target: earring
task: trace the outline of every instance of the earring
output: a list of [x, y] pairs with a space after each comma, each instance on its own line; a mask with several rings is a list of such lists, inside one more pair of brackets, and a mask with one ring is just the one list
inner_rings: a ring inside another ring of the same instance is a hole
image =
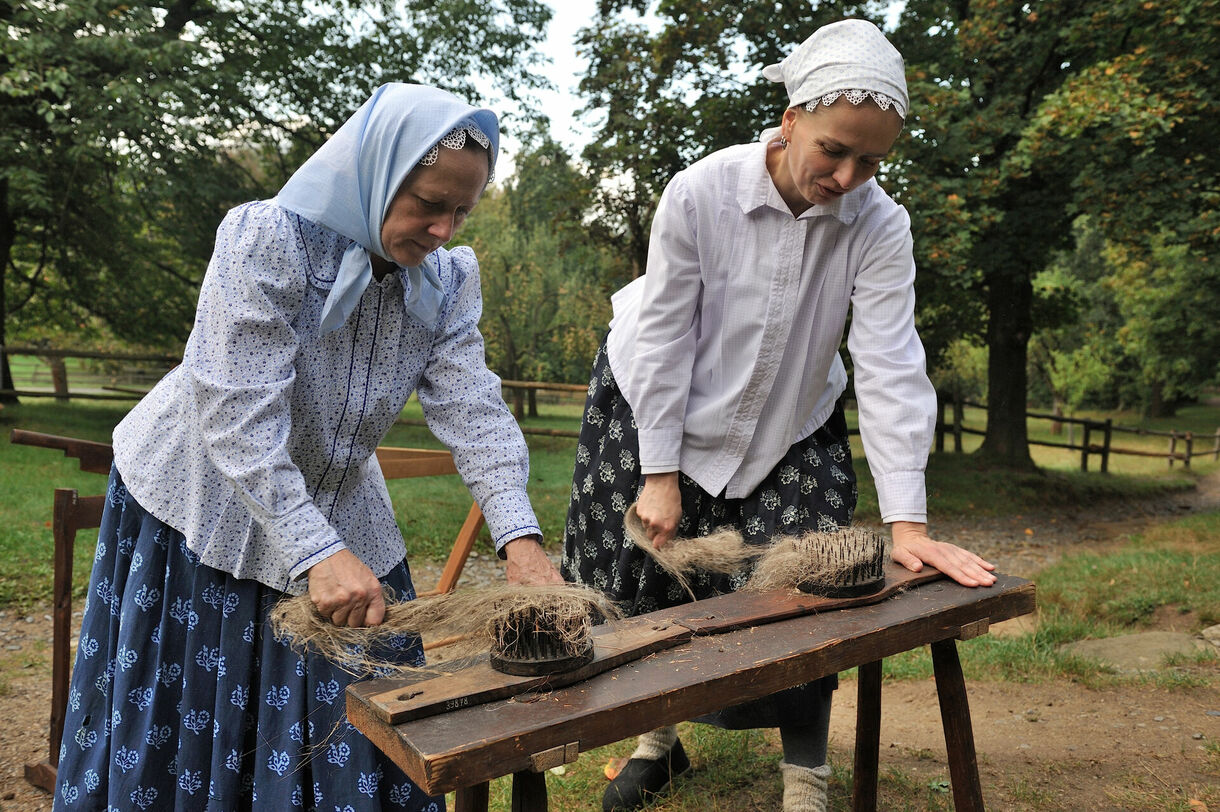
[[787, 149], [789, 145], [789, 141], [785, 136], [781, 134], [779, 138], [778, 142], [782, 149]]

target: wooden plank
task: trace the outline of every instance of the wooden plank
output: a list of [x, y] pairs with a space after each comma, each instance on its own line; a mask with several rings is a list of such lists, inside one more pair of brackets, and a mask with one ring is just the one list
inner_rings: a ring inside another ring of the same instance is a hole
[[65, 456], [78, 458], [80, 470], [93, 473], [109, 474], [113, 458], [113, 449], [109, 444], [12, 428], [10, 439], [12, 443], [63, 450]]
[[492, 668], [486, 657], [458, 671], [413, 682], [410, 678], [393, 678], [359, 683], [361, 692], [374, 691], [363, 695], [372, 710], [387, 724], [394, 724], [505, 698], [546, 687], [556, 687], [575, 683], [657, 650], [671, 647], [692, 637], [692, 629], [674, 624], [657, 624], [650, 620], [632, 618], [595, 637], [595, 656], [593, 662], [575, 670], [551, 676], [525, 677], [501, 673]]
[[570, 687], [538, 691], [392, 726], [371, 710], [359, 682], [348, 689], [348, 719], [429, 793], [448, 791], [530, 768], [533, 755], [573, 741], [582, 752], [667, 724], [675, 723], [923, 645], [955, 637], [961, 627], [985, 617], [994, 623], [1034, 611], [1034, 584], [1002, 574], [993, 587], [972, 589], [944, 580], [921, 585], [878, 604], [793, 618], [771, 625], [706, 636], [695, 636], [682, 645], [629, 663]]
[[378, 688], [362, 695], [382, 721], [393, 724], [504, 698], [543, 687], [551, 689], [571, 685], [648, 654], [683, 643], [695, 635], [717, 634], [812, 613], [878, 602], [914, 584], [942, 577], [940, 573], [930, 568], [917, 574], [891, 563], [885, 588], [871, 595], [834, 599], [798, 593], [734, 593], [601, 625], [594, 632], [595, 657], [591, 663], [576, 670], [548, 676], [525, 677], [500, 674], [483, 659], [465, 669], [435, 677], [409, 676], [376, 681]]
[[384, 477], [390, 479], [440, 475], [449, 475], [459, 473], [449, 451], [445, 450], [424, 449], [378, 446], [375, 451], [376, 456]]

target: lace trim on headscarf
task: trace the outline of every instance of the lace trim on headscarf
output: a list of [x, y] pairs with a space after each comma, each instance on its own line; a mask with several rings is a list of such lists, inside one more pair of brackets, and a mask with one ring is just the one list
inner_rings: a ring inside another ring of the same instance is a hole
[[901, 107], [897, 101], [888, 95], [874, 91], [853, 89], [832, 91], [808, 102], [804, 106], [807, 111], [812, 112], [820, 104], [829, 106], [840, 97], [844, 97], [856, 107], [867, 99], [871, 98], [881, 110], [889, 110], [892, 106], [901, 116]]
[[[459, 126], [450, 131], [437, 142], [419, 161], [420, 166], [430, 166], [435, 164], [439, 157], [439, 148], [443, 146], [448, 149], [457, 150], [464, 148], [468, 136], [485, 149], [490, 150], [490, 139], [476, 127], [468, 126]], [[489, 167], [488, 183], [493, 181], [494, 170]]]

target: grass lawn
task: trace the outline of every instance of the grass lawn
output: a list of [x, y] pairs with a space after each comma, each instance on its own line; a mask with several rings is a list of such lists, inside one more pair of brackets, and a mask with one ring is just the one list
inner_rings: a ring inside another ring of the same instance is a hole
[[[1059, 652], [1058, 645], [1071, 640], [1112, 635], [1141, 626], [1163, 609], [1193, 613], [1202, 626], [1220, 622], [1220, 515], [1214, 512], [1155, 527], [1120, 550], [1103, 556], [1084, 554], [1064, 558], [1038, 576], [1038, 632], [1015, 637], [984, 636], [959, 645], [965, 677], [970, 681], [1047, 682], [1064, 679], [1100, 686], [1117, 681], [1150, 680], [1163, 687], [1214, 685], [1220, 660], [1213, 655], [1151, 678], [1111, 674]], [[15, 427], [106, 442], [129, 405], [33, 400], [0, 411], [0, 527], [0, 607], [30, 607], [49, 598], [51, 579], [50, 491], [55, 487], [76, 487], [84, 494], [100, 493], [105, 486], [104, 476], [78, 472], [76, 463], [54, 450], [10, 445], [8, 430]], [[1078, 454], [1033, 447], [1040, 474], [1018, 474], [984, 468], [970, 454], [933, 454], [928, 471], [930, 511], [948, 517], [1031, 513], [1046, 507], [1100, 503], [1108, 499], [1133, 499], [1191, 487], [1196, 478], [1219, 467], [1211, 458], [1196, 460], [1190, 471], [1140, 457], [1114, 457], [1110, 474], [1080, 473]], [[779, 808], [778, 745], [772, 732], [725, 731], [684, 723], [680, 734], [703, 764], [677, 796], [651, 808], [660, 812]], [[391, 492], [411, 556], [443, 558], [469, 506], [469, 496], [456, 477], [391, 481]], [[553, 551], [561, 538], [575, 447], [574, 439], [527, 435], [532, 457], [530, 493]], [[625, 741], [594, 750], [547, 779], [552, 809], [592, 809], [606, 784], [601, 770], [609, 758], [628, 755], [634, 743]], [[951, 808], [944, 786], [930, 786], [899, 770], [882, 770], [880, 796], [884, 808], [919, 812]], [[886, 659], [885, 679], [928, 679], [932, 672], [930, 658], [922, 651]], [[575, 429], [580, 406], [542, 404], [543, 415], [523, 421], [525, 427]], [[860, 519], [877, 519], [875, 492], [858, 444], [854, 447], [860, 486]], [[385, 440], [386, 445], [440, 447], [425, 428], [399, 424]], [[1220, 423], [1220, 408], [1186, 410], [1175, 428], [1193, 427], [1207, 435]], [[850, 764], [833, 764], [831, 795], [833, 808], [845, 808], [851, 785]], [[94, 549], [87, 530], [78, 542], [75, 574], [78, 593], [84, 589]], [[492, 808], [509, 808], [510, 783], [505, 778], [492, 784]], [[412, 402], [403, 417], [419, 419], [419, 406]], [[983, 425], [980, 415], [967, 415], [967, 425]], [[1220, 772], [1220, 747], [1210, 752]], [[843, 675], [849, 691], [853, 673]]]
[[[0, 605], [30, 605], [50, 598], [52, 539], [50, 525], [51, 490], [56, 487], [75, 487], [85, 496], [105, 489], [104, 477], [80, 472], [75, 462], [55, 450], [9, 444], [9, 429], [19, 428], [109, 443], [112, 428], [131, 406], [123, 402], [58, 401], [29, 398], [0, 412], [0, 514], [4, 519], [0, 536]], [[1033, 455], [1043, 471], [1030, 475], [984, 468], [969, 454], [942, 453], [931, 456], [928, 469], [929, 510], [933, 516], [1006, 515], [1071, 504], [1086, 504], [1105, 499], [1132, 499], [1191, 486], [1196, 477], [1220, 465], [1209, 458], [1197, 459], [1190, 470], [1141, 457], [1114, 457], [1109, 475], [1078, 472], [1078, 454], [1034, 446]], [[390, 481], [389, 488], [410, 556], [443, 560], [470, 506], [470, 497], [457, 476]], [[531, 454], [530, 495], [551, 549], [557, 552], [565, 519], [576, 443], [572, 438], [526, 435]], [[581, 406], [570, 400], [539, 403], [540, 415], [522, 420], [524, 428], [576, 430]], [[858, 437], [852, 439], [860, 491], [857, 515], [860, 521], [878, 520], [876, 497]], [[399, 423], [386, 437], [385, 445], [442, 448], [425, 427]], [[1193, 407], [1183, 410], [1182, 424], [1203, 434], [1208, 426], [1220, 426], [1220, 408]], [[93, 545], [85, 532], [76, 551], [75, 581], [79, 592], [87, 581]], [[412, 421], [423, 417], [418, 403], [412, 400], [402, 416]], [[966, 425], [982, 425], [986, 415], [967, 412]], [[1046, 426], [1042, 421], [1031, 421], [1031, 433]], [[978, 438], [967, 436], [967, 450], [977, 446]], [[1130, 437], [1134, 441], [1160, 441], [1165, 438]]]

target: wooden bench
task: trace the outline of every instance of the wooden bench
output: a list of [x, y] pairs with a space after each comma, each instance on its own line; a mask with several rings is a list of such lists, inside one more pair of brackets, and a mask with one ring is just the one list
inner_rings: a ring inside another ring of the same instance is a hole
[[[919, 583], [879, 603], [820, 612], [720, 634], [696, 636], [676, 648], [660, 651], [571, 685], [540, 690], [480, 704], [453, 702], [455, 709], [398, 723], [386, 720], [385, 698], [392, 687], [404, 701], [412, 698], [412, 686], [428, 678], [416, 676], [356, 683], [348, 688], [348, 719], [429, 794], [456, 791], [456, 812], [485, 812], [488, 807], [488, 780], [511, 774], [513, 812], [544, 812], [547, 808], [545, 770], [575, 760], [580, 753], [668, 724], [672, 724], [853, 667], [859, 666], [853, 810], [876, 809], [882, 658], [925, 645], [931, 646], [956, 810], [984, 809], [966, 692], [955, 641], [985, 634], [990, 624], [1032, 612], [1036, 601], [1032, 582], [1001, 574], [993, 587], [970, 589], [945, 579]], [[714, 602], [737, 597], [725, 596], [687, 605], [688, 620], [704, 609], [715, 612]], [[676, 609], [630, 619], [651, 618], [660, 624], [673, 623]], [[905, 571], [891, 564], [888, 578], [907, 578]]]

